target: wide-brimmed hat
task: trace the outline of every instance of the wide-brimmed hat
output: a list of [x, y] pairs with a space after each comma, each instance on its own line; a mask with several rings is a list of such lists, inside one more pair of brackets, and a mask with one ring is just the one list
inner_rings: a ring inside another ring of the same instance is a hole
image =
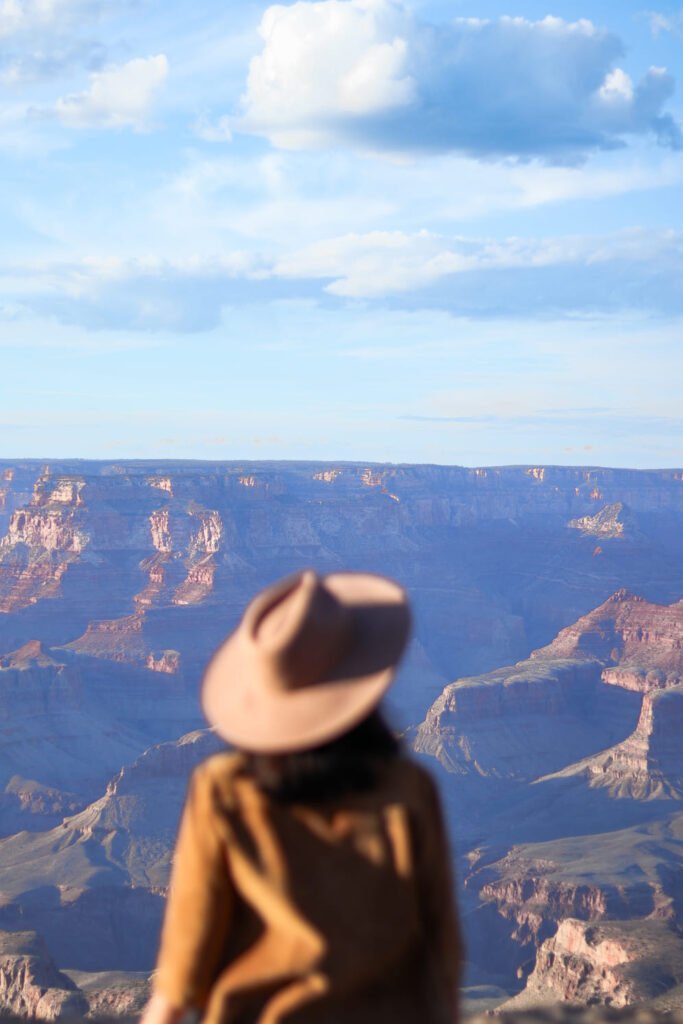
[[299, 750], [323, 744], [355, 726], [374, 708], [390, 684], [408, 638], [411, 616], [405, 591], [396, 583], [382, 576], [362, 573], [337, 573], [321, 577], [311, 570], [288, 577], [263, 591], [249, 605], [238, 628], [215, 652], [205, 673], [202, 686], [202, 707], [208, 720], [222, 737], [247, 751], [275, 753]]

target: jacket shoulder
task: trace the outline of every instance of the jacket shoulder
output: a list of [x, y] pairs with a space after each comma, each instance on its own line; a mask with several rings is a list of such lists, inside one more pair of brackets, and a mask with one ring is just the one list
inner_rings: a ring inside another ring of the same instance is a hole
[[438, 791], [436, 783], [430, 772], [413, 758], [405, 755], [396, 759], [392, 769], [393, 782], [402, 791], [408, 803], [420, 806], [427, 802], [431, 802], [438, 798]]
[[244, 757], [241, 753], [228, 751], [221, 751], [210, 756], [200, 763], [195, 770], [194, 774], [204, 776], [208, 779], [217, 780], [226, 777], [232, 777], [241, 771], [244, 765]]
[[205, 796], [210, 794], [216, 802], [227, 808], [231, 807], [235, 801], [235, 784], [238, 778], [242, 775], [244, 766], [244, 756], [239, 753], [225, 751], [212, 755], [197, 766], [193, 771], [190, 786], [191, 792]]

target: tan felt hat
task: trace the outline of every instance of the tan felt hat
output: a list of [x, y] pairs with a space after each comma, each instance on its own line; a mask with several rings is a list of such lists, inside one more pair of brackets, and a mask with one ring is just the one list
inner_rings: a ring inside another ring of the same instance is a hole
[[337, 737], [358, 723], [374, 708], [391, 683], [396, 666], [406, 646], [410, 628], [410, 610], [405, 592], [396, 582], [375, 574], [337, 573], [322, 577], [309, 570], [283, 579], [259, 594], [248, 606], [240, 624], [213, 655], [203, 678], [201, 701], [205, 716], [223, 738], [243, 749], [256, 752], [282, 753], [313, 747]]

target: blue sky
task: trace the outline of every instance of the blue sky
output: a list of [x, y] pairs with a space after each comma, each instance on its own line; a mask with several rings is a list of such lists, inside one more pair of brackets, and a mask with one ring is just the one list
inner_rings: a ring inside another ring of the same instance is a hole
[[533, 0], [325, 0], [277, 5], [207, 0], [0, 0], [0, 131], [2, 247], [0, 258], [0, 451], [4, 457], [285, 458], [493, 464], [533, 462], [647, 467], [683, 465], [683, 7], [680, 2], [646, 7], [628, 0], [551, 5]]

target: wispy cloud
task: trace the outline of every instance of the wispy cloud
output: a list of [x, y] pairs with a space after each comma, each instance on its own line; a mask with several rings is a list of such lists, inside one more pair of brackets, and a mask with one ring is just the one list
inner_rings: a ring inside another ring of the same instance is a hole
[[0, 270], [0, 297], [11, 294], [20, 308], [56, 318], [61, 323], [79, 325], [95, 331], [116, 330], [139, 332], [193, 333], [212, 330], [220, 323], [224, 307], [264, 303], [284, 297], [311, 294], [315, 289], [305, 283], [271, 280], [263, 274], [256, 259], [248, 254], [238, 252], [217, 258], [188, 258], [182, 262], [151, 257], [147, 260], [89, 259], [73, 263], [47, 262]]
[[0, 84], [13, 88], [38, 80], [54, 78], [75, 67], [97, 70], [106, 60], [106, 47], [102, 39], [94, 38], [89, 34], [100, 19], [124, 12], [135, 4], [137, 0], [0, 0]]
[[[668, 298], [672, 308], [683, 310], [683, 291], [677, 282], [683, 265], [683, 238], [674, 231], [648, 232], [633, 230], [602, 237], [568, 236], [545, 239], [482, 239], [440, 236], [432, 233], [376, 232], [330, 239], [284, 257], [275, 265], [275, 273], [283, 277], [322, 278], [328, 293], [351, 298], [375, 298], [420, 293], [445, 285], [441, 291], [432, 291], [431, 298], [439, 306], [451, 296], [451, 307], [463, 312], [498, 308], [507, 312], [516, 304], [530, 313], [529, 285], [536, 290], [536, 310], [594, 308], [606, 308], [607, 297], [600, 302], [600, 289], [610, 280], [609, 299], [623, 306], [658, 306]], [[559, 294], [560, 282], [552, 275], [562, 267], [561, 283], [565, 298]], [[643, 281], [639, 268], [647, 265], [649, 280]], [[623, 278], [617, 294], [614, 289], [616, 274]], [[574, 267], [570, 284], [565, 269]], [[489, 286], [482, 286], [486, 277], [490, 278]], [[468, 278], [464, 286], [456, 281]]]
[[193, 127], [193, 131], [196, 137], [206, 142], [228, 142], [232, 141], [232, 131], [230, 125], [230, 119], [227, 115], [213, 120], [203, 113], [195, 122]]
[[59, 119], [68, 126], [79, 128], [115, 128], [130, 127], [138, 131], [146, 130], [155, 94], [168, 75], [169, 65], [165, 54], [143, 58], [135, 58], [122, 65], [112, 65], [91, 74], [89, 86], [85, 91], [59, 98], [55, 105], [55, 111]]
[[[475, 416], [438, 416], [406, 414], [398, 417], [399, 420], [428, 425], [450, 425], [454, 427], [478, 427], [482, 429], [540, 431], [547, 428], [553, 430], [557, 429], [593, 432], [602, 437], [608, 436], [613, 437], [625, 432], [632, 433], [639, 430], [643, 436], [671, 432], [679, 433], [683, 427], [683, 417], [642, 415], [620, 410], [609, 416], [597, 416], [589, 412], [571, 415], [560, 410], [553, 414], [501, 415], [494, 413]], [[585, 444], [580, 447], [588, 451], [593, 446]], [[567, 446], [566, 451], [577, 450]]]
[[25, 32], [33, 32], [62, 25], [66, 22], [71, 24], [74, 20], [103, 5], [92, 0], [0, 0], [0, 39], [6, 39]]
[[576, 162], [592, 151], [620, 147], [628, 135], [654, 134], [661, 143], [678, 149], [683, 143], [680, 126], [662, 109], [674, 90], [674, 79], [664, 68], [651, 67], [637, 83], [617, 64], [624, 50], [620, 38], [585, 19], [572, 23], [550, 16], [538, 21], [509, 16], [493, 20], [461, 17], [440, 26], [418, 21], [400, 0], [324, 0], [302, 3], [268, 7], [259, 26], [264, 48], [251, 62], [239, 129], [267, 135], [276, 146], [295, 149], [342, 143], [376, 151], [455, 151], [479, 157], [540, 157], [550, 162]]
[[224, 308], [288, 299], [314, 299], [327, 305], [359, 300], [406, 309], [441, 309], [457, 315], [478, 318], [523, 317], [593, 317], [627, 310], [642, 317], [683, 315], [683, 236], [676, 232], [632, 230], [601, 236], [569, 236], [537, 239], [446, 236], [428, 232], [377, 232], [333, 238], [277, 258], [239, 250], [216, 257], [116, 259], [90, 258], [68, 263], [59, 261], [0, 267], [0, 297], [57, 319], [96, 328], [189, 332], [209, 330], [220, 324]]
[[653, 11], [648, 12], [648, 16], [652, 33], [656, 36], [663, 32], [667, 32], [683, 38], [683, 8], [679, 12], [666, 14]]

